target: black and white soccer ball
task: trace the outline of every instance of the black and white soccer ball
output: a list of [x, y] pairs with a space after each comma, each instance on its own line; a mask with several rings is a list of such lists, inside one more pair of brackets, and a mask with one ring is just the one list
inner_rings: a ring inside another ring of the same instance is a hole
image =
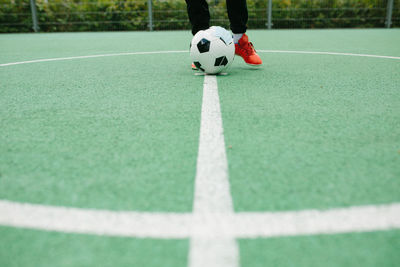
[[227, 69], [233, 61], [235, 53], [235, 48], [232, 36], [228, 30], [218, 26], [213, 26], [208, 29], [200, 31], [196, 33], [191, 42], [190, 49], [190, 55], [193, 62], [199, 70], [209, 74], [217, 74]]

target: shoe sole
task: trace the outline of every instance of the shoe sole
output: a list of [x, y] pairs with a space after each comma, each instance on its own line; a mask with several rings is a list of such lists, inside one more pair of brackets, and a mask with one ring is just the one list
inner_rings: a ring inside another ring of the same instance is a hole
[[262, 66], [262, 62], [261, 64], [254, 64], [248, 63], [245, 61], [244, 60], [239, 54], [235, 54], [235, 56], [237, 56], [241, 57], [246, 64], [252, 67], [258, 67]]
[[246, 63], [247, 65], [253, 68], [257, 68], [262, 66], [262, 64], [254, 64]]

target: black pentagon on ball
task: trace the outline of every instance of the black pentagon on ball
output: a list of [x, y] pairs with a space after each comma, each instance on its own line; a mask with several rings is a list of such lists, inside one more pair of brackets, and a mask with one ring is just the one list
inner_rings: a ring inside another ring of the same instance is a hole
[[204, 38], [203, 38], [197, 43], [197, 47], [200, 53], [204, 53], [209, 51], [210, 47], [210, 41]]
[[228, 63], [228, 58], [227, 60], [226, 56], [224, 56], [216, 58], [214, 66], [226, 66]]
[[193, 62], [195, 66], [199, 69], [204, 72], [205, 71], [201, 66], [200, 62]]

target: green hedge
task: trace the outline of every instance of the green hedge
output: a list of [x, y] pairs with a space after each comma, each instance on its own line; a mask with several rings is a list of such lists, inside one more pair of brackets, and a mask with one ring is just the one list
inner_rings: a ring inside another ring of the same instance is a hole
[[[148, 13], [147, 0], [36, 0], [40, 30], [45, 32], [62, 31], [98, 31], [121, 30], [148, 30]], [[385, 23], [387, 0], [273, 0], [273, 28], [331, 28], [354, 27], [384, 27]], [[184, 0], [153, 0], [153, 22], [155, 30], [180, 29], [190, 29]], [[0, 0], [0, 32], [27, 32], [32, 31], [32, 21], [29, 0]], [[249, 13], [248, 28], [265, 28], [267, 20], [267, 0], [247, 0]], [[229, 27], [224, 0], [210, 0], [211, 24]], [[399, 26], [400, 10], [399, 0], [395, 0], [395, 6], [393, 13], [393, 26]]]

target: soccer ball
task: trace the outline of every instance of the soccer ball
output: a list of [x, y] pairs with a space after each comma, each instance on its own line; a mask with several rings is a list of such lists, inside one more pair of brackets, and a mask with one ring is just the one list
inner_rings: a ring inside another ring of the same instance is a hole
[[190, 55], [193, 62], [198, 69], [208, 74], [216, 74], [221, 72], [229, 67], [233, 61], [235, 52], [235, 48], [232, 36], [226, 29], [218, 26], [213, 26], [208, 29], [200, 31], [196, 33], [191, 42], [190, 49]]

